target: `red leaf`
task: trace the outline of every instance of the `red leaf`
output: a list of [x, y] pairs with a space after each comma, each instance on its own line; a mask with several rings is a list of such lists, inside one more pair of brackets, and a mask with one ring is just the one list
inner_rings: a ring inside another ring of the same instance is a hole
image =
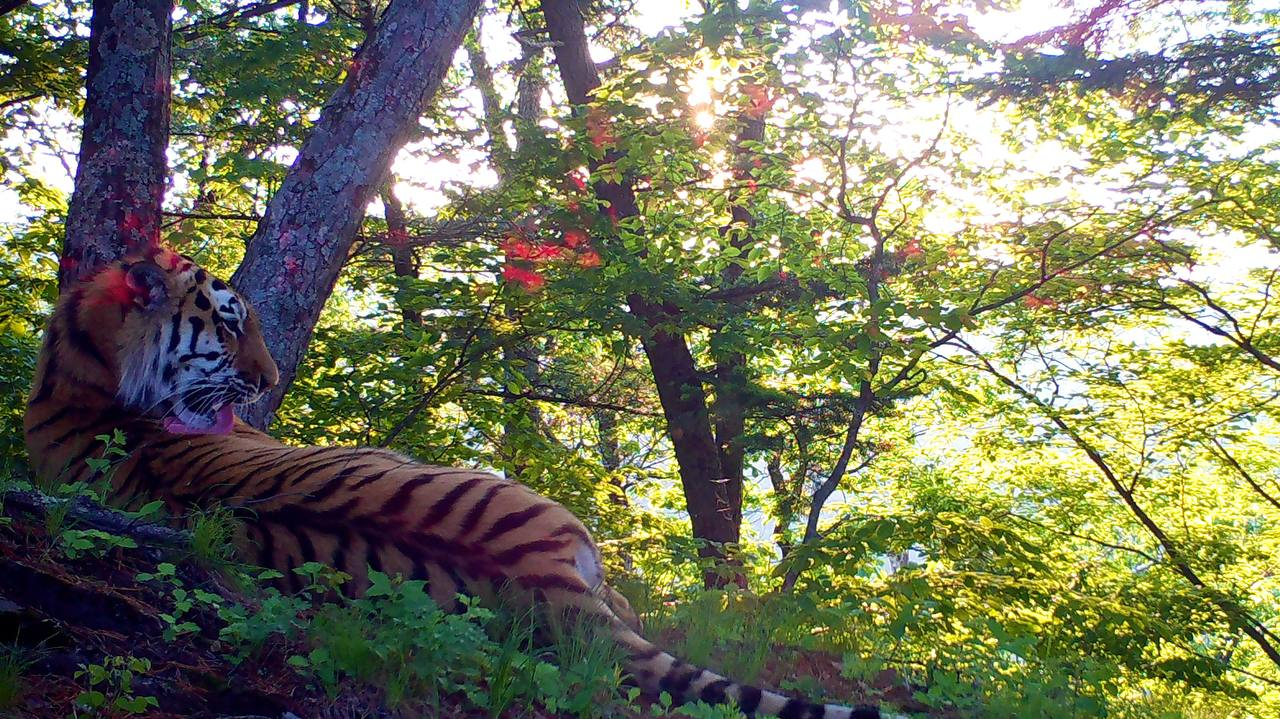
[[499, 245], [501, 249], [508, 259], [515, 259], [522, 260], [529, 259], [535, 256], [536, 252], [536, 248], [528, 242], [516, 236], [510, 236]]
[[545, 279], [535, 271], [517, 266], [508, 264], [504, 267], [502, 275], [504, 280], [513, 284], [520, 286], [524, 289], [530, 291], [537, 290], [545, 284]]

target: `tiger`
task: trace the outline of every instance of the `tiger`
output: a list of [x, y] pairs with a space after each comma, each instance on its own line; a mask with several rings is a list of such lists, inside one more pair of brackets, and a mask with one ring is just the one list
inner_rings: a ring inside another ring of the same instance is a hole
[[600, 551], [585, 526], [570, 510], [511, 479], [470, 469], [422, 464], [387, 449], [341, 446], [290, 447], [236, 418], [234, 407], [254, 402], [279, 382], [279, 371], [265, 343], [254, 308], [234, 289], [187, 257], [162, 246], [121, 258], [63, 291], [48, 324], [25, 414], [25, 439], [35, 474], [45, 482], [88, 481], [96, 470], [85, 461], [102, 448], [96, 436], [122, 428], [130, 450], [111, 472], [108, 501], [128, 508], [159, 499], [174, 516], [215, 504], [245, 509], [235, 545], [246, 562], [278, 571], [300, 588], [294, 568], [320, 561], [349, 575], [353, 594], [368, 590], [371, 570], [426, 582], [427, 591], [441, 607], [457, 608], [458, 597], [484, 586], [507, 585], [540, 606], [597, 622], [621, 648], [625, 669], [640, 688], [651, 694], [666, 692], [675, 700], [734, 704], [747, 715], [836, 719], [880, 718], [879, 707], [818, 704], [737, 682], [681, 660], [644, 638], [635, 611], [606, 581]]

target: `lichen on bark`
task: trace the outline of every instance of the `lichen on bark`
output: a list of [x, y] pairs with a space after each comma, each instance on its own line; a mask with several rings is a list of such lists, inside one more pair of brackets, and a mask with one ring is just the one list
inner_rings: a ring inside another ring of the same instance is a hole
[[98, 0], [93, 6], [83, 126], [75, 186], [69, 208], [59, 279], [62, 286], [91, 274], [107, 262], [159, 241], [162, 202], [167, 174], [166, 152], [169, 130], [170, 61], [172, 0]]

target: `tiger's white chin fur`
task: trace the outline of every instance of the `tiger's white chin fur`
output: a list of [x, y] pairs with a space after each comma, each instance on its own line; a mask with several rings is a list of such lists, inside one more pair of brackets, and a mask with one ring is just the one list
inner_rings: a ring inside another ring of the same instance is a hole
[[213, 416], [207, 417], [188, 411], [183, 408], [175, 408], [174, 415], [164, 418], [163, 425], [166, 431], [176, 434], [227, 434], [231, 432], [234, 424], [233, 405], [225, 404]]

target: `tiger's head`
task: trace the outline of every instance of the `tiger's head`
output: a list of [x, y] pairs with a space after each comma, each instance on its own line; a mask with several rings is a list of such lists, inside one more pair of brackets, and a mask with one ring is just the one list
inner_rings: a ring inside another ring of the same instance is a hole
[[58, 311], [67, 315], [60, 343], [83, 355], [88, 364], [97, 364], [99, 380], [113, 390], [115, 402], [126, 410], [159, 420], [168, 431], [178, 433], [227, 433], [233, 428], [233, 406], [254, 401], [279, 380], [278, 370], [265, 345], [256, 316], [246, 302], [227, 283], [215, 277], [188, 258], [161, 247], [117, 261], [65, 294]]

